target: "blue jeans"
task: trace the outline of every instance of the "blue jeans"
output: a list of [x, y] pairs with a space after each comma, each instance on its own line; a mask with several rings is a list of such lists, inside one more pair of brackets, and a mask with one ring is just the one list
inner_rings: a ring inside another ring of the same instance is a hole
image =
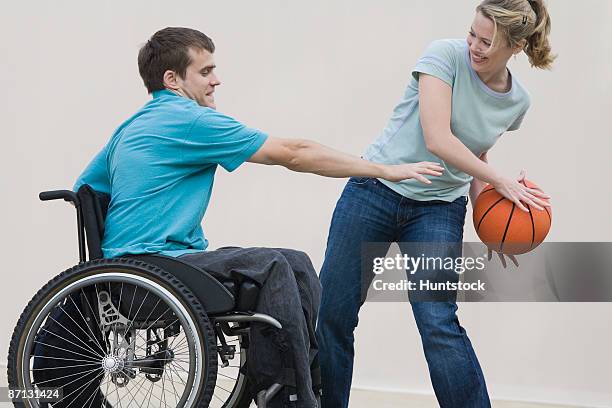
[[[362, 242], [438, 242], [461, 243], [467, 203], [467, 197], [461, 197], [453, 202], [433, 201], [422, 202], [409, 199], [395, 192], [374, 178], [350, 178], [336, 206], [330, 228], [324, 263], [320, 275], [323, 291], [317, 326], [323, 390], [322, 403], [323, 408], [347, 408], [352, 378], [354, 351], [354, 330], [358, 323], [358, 313], [362, 303], [362, 279], [361, 258]], [[450, 301], [423, 302], [411, 300], [411, 306], [421, 338], [434, 390], [441, 408], [490, 407], [484, 376], [466, 332], [460, 325], [456, 314], [457, 306], [454, 300]]]

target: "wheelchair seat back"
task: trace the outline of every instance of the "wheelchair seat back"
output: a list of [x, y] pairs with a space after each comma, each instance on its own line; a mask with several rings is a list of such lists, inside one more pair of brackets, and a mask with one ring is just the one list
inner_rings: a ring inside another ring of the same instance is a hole
[[[172, 274], [190, 289], [205, 308], [209, 315], [226, 313], [236, 308], [234, 296], [227, 287], [206, 272], [177, 258], [156, 254], [127, 255], [126, 258], [133, 258], [158, 267]], [[103, 258], [103, 253], [101, 245], [104, 235], [104, 224], [110, 201], [110, 196], [93, 190], [89, 185], [84, 185], [79, 188], [77, 195], [79, 202], [77, 210], [82, 221], [84, 231], [86, 238], [87, 251], [90, 260]], [[134, 304], [143, 304], [142, 310], [135, 316], [136, 310], [121, 310], [128, 319], [146, 317], [152, 311], [150, 318], [154, 319], [164, 315], [168, 310], [152, 310], [157, 300], [152, 298], [150, 293], [147, 299], [137, 292], [132, 294], [128, 290], [125, 295], [129, 297], [122, 305], [130, 305], [133, 296]]]

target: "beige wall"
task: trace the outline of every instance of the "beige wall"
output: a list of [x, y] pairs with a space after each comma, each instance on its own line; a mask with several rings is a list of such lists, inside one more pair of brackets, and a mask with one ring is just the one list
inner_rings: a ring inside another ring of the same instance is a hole
[[[412, 67], [425, 46], [433, 39], [465, 36], [473, 15], [474, 1], [326, 1], [290, 2], [278, 0], [217, 2], [95, 1], [13, 2], [3, 8], [0, 26], [2, 61], [0, 68], [3, 155], [0, 161], [3, 273], [0, 330], [0, 358], [5, 362], [9, 334], [21, 310], [41, 284], [76, 261], [73, 212], [66, 204], [37, 202], [36, 194], [43, 189], [66, 188], [112, 133], [115, 127], [148, 99], [136, 69], [137, 48], [156, 30], [169, 25], [191, 26], [210, 34], [216, 42], [218, 71], [223, 83], [217, 93], [218, 109], [277, 136], [310, 138], [358, 155], [379, 132], [404, 89]], [[553, 72], [530, 70], [524, 54], [510, 67], [532, 94], [532, 108], [520, 131], [504, 137], [491, 153], [491, 163], [511, 175], [523, 169], [554, 197], [554, 223], [550, 241], [610, 241], [610, 160], [611, 30], [612, 4], [606, 0], [575, 2], [549, 0], [553, 23], [552, 43], [560, 56]], [[561, 402], [612, 407], [612, 356], [610, 347], [612, 304], [463, 304], [459, 316], [477, 349], [492, 397]], [[308, 251], [317, 267], [321, 266], [331, 213], [344, 181], [290, 173], [284, 169], [246, 165], [230, 175], [220, 169], [204, 228], [213, 248], [228, 244], [296, 247]], [[415, 325], [408, 304], [366, 304], [358, 330], [355, 386], [432, 393]], [[465, 239], [476, 239], [468, 220]]]

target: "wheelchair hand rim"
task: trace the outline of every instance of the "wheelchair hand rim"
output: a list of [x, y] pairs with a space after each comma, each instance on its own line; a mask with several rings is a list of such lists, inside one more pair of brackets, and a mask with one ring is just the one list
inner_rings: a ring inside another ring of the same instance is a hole
[[[167, 289], [152, 279], [139, 275], [118, 271], [111, 272], [107, 271], [99, 273], [94, 272], [94, 274], [80, 278], [64, 287], [54, 294], [38, 312], [28, 331], [22, 355], [20, 372], [25, 389], [32, 389], [30, 377], [30, 357], [36, 335], [41, 326], [43, 321], [49, 314], [52, 308], [59, 302], [75, 291], [99, 283], [117, 282], [131, 284], [141, 288], [149, 290], [166, 302], [166, 304], [176, 315], [183, 327], [188, 327], [191, 335], [186, 334], [189, 347], [194, 351], [195, 361], [190, 362], [190, 386], [188, 398], [181, 406], [190, 407], [194, 405], [197, 397], [198, 387], [202, 379], [202, 361], [205, 357], [205, 353], [202, 353], [202, 344], [199, 335], [192, 335], [199, 332], [193, 318], [181, 300]], [[32, 407], [38, 407], [38, 401], [28, 401]]]

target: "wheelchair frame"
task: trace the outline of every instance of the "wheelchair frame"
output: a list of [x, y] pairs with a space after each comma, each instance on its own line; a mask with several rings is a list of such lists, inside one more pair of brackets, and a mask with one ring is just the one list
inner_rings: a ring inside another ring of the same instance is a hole
[[[229, 335], [248, 335], [248, 326], [236, 329], [229, 326], [229, 323], [247, 324], [251, 322], [260, 322], [282, 330], [282, 325], [277, 320], [270, 316], [250, 311], [236, 311], [236, 300], [233, 294], [219, 281], [205, 271], [184, 262], [176, 258], [155, 254], [133, 256], [140, 261], [157, 267], [173, 275], [187, 287], [198, 299], [204, 308], [212, 323], [222, 322], [222, 331]], [[75, 192], [68, 190], [43, 191], [39, 195], [40, 200], [45, 201], [61, 199], [74, 205], [76, 210], [79, 257], [80, 264], [89, 260], [102, 258], [101, 250], [93, 238], [96, 233], [95, 226], [90, 225], [99, 221], [101, 214], [97, 214], [100, 210], [98, 202], [93, 210], [99, 220], [85, 219], [92, 214], [87, 215], [84, 207], [91, 203], [84, 203]], [[283, 388], [282, 384], [275, 383], [267, 389], [258, 392], [255, 399], [258, 408], [265, 408], [268, 402]], [[238, 310], [244, 309], [249, 303], [253, 304], [253, 297], [257, 290], [247, 285], [246, 289], [240, 287], [239, 300], [243, 298], [250, 299], [239, 305]], [[227, 364], [226, 359], [219, 353], [223, 362]], [[223, 336], [218, 332], [216, 336]]]

